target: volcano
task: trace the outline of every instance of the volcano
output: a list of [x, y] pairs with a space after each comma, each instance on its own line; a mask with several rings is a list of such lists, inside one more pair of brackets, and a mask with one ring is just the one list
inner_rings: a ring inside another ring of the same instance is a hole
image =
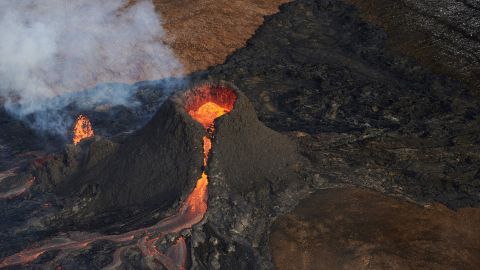
[[[155, 249], [156, 241], [168, 233], [178, 233], [191, 228], [191, 264], [212, 265], [211, 254], [215, 253], [222, 266], [234, 266], [238, 258], [245, 258], [248, 267], [263, 263], [263, 255], [255, 251], [265, 234], [273, 216], [286, 206], [293, 205], [292, 190], [298, 190], [302, 179], [300, 172], [304, 161], [295, 144], [289, 138], [266, 127], [258, 120], [253, 107], [244, 94], [233, 85], [224, 81], [216, 82], [198, 82], [167, 99], [149, 123], [124, 141], [114, 141], [98, 137], [84, 138], [76, 144], [67, 146], [63, 154], [56, 155], [34, 171], [33, 175], [39, 179], [41, 189], [53, 192], [66, 199], [66, 206], [54, 221], [83, 229], [90, 230], [100, 223], [105, 225], [105, 216], [111, 222], [121, 222], [126, 213], [136, 211], [161, 210], [165, 217], [175, 209], [177, 214], [166, 218], [147, 228], [137, 228], [118, 235], [90, 235], [64, 240], [69, 243], [73, 241], [72, 248], [84, 247], [98, 240], [105, 240], [120, 243], [140, 238], [144, 229], [145, 239], [137, 243], [146, 254]], [[47, 241], [40, 249], [31, 250], [18, 257], [13, 256], [8, 259], [13, 263], [26, 256], [33, 259], [46, 251], [64, 247]], [[221, 241], [226, 245], [210, 245], [202, 235]], [[185, 243], [182, 236], [176, 243]], [[118, 215], [111, 213], [125, 213]]]
[[[195, 186], [194, 180], [202, 177], [202, 166], [216, 178], [221, 175], [222, 179], [218, 185], [226, 185], [237, 193], [246, 192], [254, 188], [258, 183], [281, 182], [293, 177], [290, 167], [300, 160], [296, 151], [296, 146], [287, 138], [267, 128], [257, 119], [254, 109], [246, 97], [234, 86], [224, 82], [215, 84], [207, 82], [194, 86], [189, 90], [174, 95], [166, 101], [148, 124], [123, 142], [114, 142], [98, 137], [88, 140], [84, 140], [76, 146], [68, 146], [64, 154], [54, 159], [36, 173], [44, 188], [65, 196], [83, 197], [87, 196], [92, 200], [84, 211], [98, 213], [131, 207], [158, 207], [166, 209], [181, 198], [185, 198]], [[212, 144], [212, 158], [208, 165], [204, 161], [204, 144]], [[210, 142], [205, 140], [206, 133], [215, 117], [215, 133]], [[65, 160], [66, 164], [59, 164]]]

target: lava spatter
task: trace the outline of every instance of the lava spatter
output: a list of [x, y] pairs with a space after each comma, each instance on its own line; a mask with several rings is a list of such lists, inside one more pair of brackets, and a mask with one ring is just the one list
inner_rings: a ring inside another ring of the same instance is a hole
[[94, 136], [94, 132], [90, 121], [87, 117], [83, 115], [79, 115], [76, 120], [74, 125], [73, 132], [73, 136], [72, 141], [74, 145], [78, 144], [81, 140], [92, 137]]

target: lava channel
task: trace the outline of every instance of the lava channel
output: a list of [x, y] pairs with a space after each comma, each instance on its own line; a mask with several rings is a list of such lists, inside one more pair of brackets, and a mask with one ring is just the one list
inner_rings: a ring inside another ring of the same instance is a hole
[[[127, 249], [138, 247], [142, 253], [146, 266], [151, 269], [157, 269], [161, 265], [170, 270], [185, 269], [187, 254], [185, 239], [181, 237], [164, 253], [158, 250], [157, 243], [165, 234], [178, 233], [184, 229], [188, 229], [202, 220], [207, 210], [207, 194], [208, 176], [205, 171], [211, 146], [211, 139], [214, 133], [214, 120], [223, 115], [230, 112], [236, 99], [236, 95], [230, 89], [227, 95], [221, 95], [219, 99], [211, 98], [206, 100], [196, 98], [194, 102], [185, 108], [191, 117], [200, 123], [206, 129], [206, 134], [203, 139], [204, 167], [201, 178], [197, 180], [196, 186], [183, 203], [177, 214], [166, 218], [152, 226], [135, 230], [117, 235], [104, 235], [93, 233], [76, 232], [66, 236], [56, 237], [42, 241], [20, 252], [5, 258], [0, 262], [0, 268], [14, 265], [31, 263], [47, 251], [59, 250], [60, 254], [56, 258], [65, 256], [70, 252], [86, 248], [96, 241], [105, 240], [117, 243], [112, 262], [102, 269], [117, 269], [123, 264], [122, 260], [123, 254]], [[93, 134], [87, 118], [80, 116], [77, 124], [81, 123], [81, 127], [87, 127], [87, 134]], [[54, 258], [50, 263], [58, 265]]]

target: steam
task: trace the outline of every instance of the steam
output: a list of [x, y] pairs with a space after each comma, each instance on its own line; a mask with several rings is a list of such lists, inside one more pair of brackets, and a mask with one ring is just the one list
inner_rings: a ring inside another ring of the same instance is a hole
[[104, 100], [112, 105], [122, 104], [130, 106], [133, 90], [123, 85], [117, 92], [112, 85], [92, 88], [99, 83], [110, 82], [130, 83], [135, 81], [156, 79], [179, 76], [183, 69], [170, 49], [162, 43], [164, 32], [161, 25], [161, 21], [151, 1], [140, 1], [127, 7], [128, 0], [104, 0], [100, 1], [80, 0], [17, 0], [15, 1], [0, 1], [0, 101], [3, 96], [6, 111], [19, 118], [34, 117], [33, 127], [61, 134], [65, 132], [66, 124], [65, 115], [51, 113], [52, 109], [68, 105], [73, 99], [78, 103], [83, 101], [76, 99], [77, 92], [83, 89], [90, 88], [82, 97], [88, 100]]

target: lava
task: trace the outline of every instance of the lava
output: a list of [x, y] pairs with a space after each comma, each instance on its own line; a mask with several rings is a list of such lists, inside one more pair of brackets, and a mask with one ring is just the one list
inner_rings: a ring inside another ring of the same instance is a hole
[[202, 85], [192, 90], [185, 96], [185, 109], [193, 119], [199, 122], [207, 129], [212, 125], [215, 119], [232, 110], [237, 97], [235, 92], [223, 86]]
[[36, 177], [33, 177], [23, 183], [9, 190], [4, 192], [0, 192], [0, 200], [11, 199], [20, 195], [24, 193], [34, 184], [35, 178]]
[[[207, 135], [203, 137], [204, 163], [204, 167], [206, 167], [208, 160], [208, 156], [211, 149], [211, 141], [214, 131], [214, 120], [219, 117], [231, 111], [236, 98], [233, 93], [229, 89], [227, 93], [232, 93], [233, 96], [228, 94], [218, 95], [213, 95], [209, 90], [206, 100], [201, 101], [194, 98], [194, 103], [190, 105], [191, 110], [188, 111], [189, 115], [198, 122], [206, 129]], [[184, 206], [194, 215], [198, 213], [205, 213], [207, 209], [207, 193], [208, 177], [204, 169], [201, 178], [197, 180], [196, 186], [185, 202]], [[200, 88], [200, 91], [205, 91], [205, 89]]]
[[[196, 186], [183, 203], [177, 214], [164, 219], [152, 226], [131, 231], [117, 235], [104, 235], [93, 233], [73, 233], [69, 235], [48, 239], [22, 251], [5, 258], [0, 263], [0, 268], [13, 265], [30, 263], [46, 252], [52, 250], [60, 250], [62, 254], [86, 248], [96, 241], [105, 240], [117, 243], [117, 248], [113, 255], [112, 263], [103, 269], [116, 269], [121, 267], [124, 253], [128, 248], [138, 248], [142, 252], [146, 265], [152, 269], [158, 269], [162, 265], [169, 270], [178, 269], [185, 269], [187, 254], [186, 243], [184, 237], [179, 237], [176, 243], [163, 253], [158, 250], [157, 243], [164, 235], [172, 233], [178, 233], [184, 229], [188, 229], [202, 220], [207, 210], [207, 196], [208, 176], [205, 170], [212, 145], [211, 140], [214, 134], [214, 123], [215, 119], [231, 111], [236, 100], [236, 94], [231, 90], [219, 87], [214, 93], [209, 86], [202, 86], [191, 91], [189, 95], [185, 97], [186, 101], [185, 109], [193, 119], [200, 123], [205, 129], [206, 134], [203, 138], [203, 150], [204, 158], [202, 175], [197, 181]], [[74, 144], [78, 143], [81, 139], [93, 136], [93, 131], [90, 123], [85, 116], [79, 115], [75, 127]]]
[[199, 107], [196, 111], [189, 111], [189, 114], [206, 128], [210, 127], [212, 124], [214, 119], [219, 117], [228, 112], [228, 109], [224, 108], [219, 105], [212, 102], [207, 102]]
[[36, 166], [40, 166], [41, 162], [44, 162], [47, 158], [41, 159], [37, 157], [41, 154], [37, 152], [26, 152], [16, 156], [22, 159], [14, 163], [13, 167], [7, 170], [0, 173], [0, 200], [11, 199], [21, 195], [27, 191], [35, 182], [35, 176], [28, 179], [19, 180], [14, 183], [7, 181], [3, 182], [8, 178], [16, 176], [20, 168], [22, 168], [25, 162], [31, 162], [31, 158], [37, 158], [32, 162]]
[[93, 129], [89, 119], [85, 116], [83, 115], [79, 115], [76, 120], [74, 125], [73, 132], [73, 137], [72, 141], [74, 145], [78, 144], [81, 140], [88, 138], [95, 136], [94, 135]]

